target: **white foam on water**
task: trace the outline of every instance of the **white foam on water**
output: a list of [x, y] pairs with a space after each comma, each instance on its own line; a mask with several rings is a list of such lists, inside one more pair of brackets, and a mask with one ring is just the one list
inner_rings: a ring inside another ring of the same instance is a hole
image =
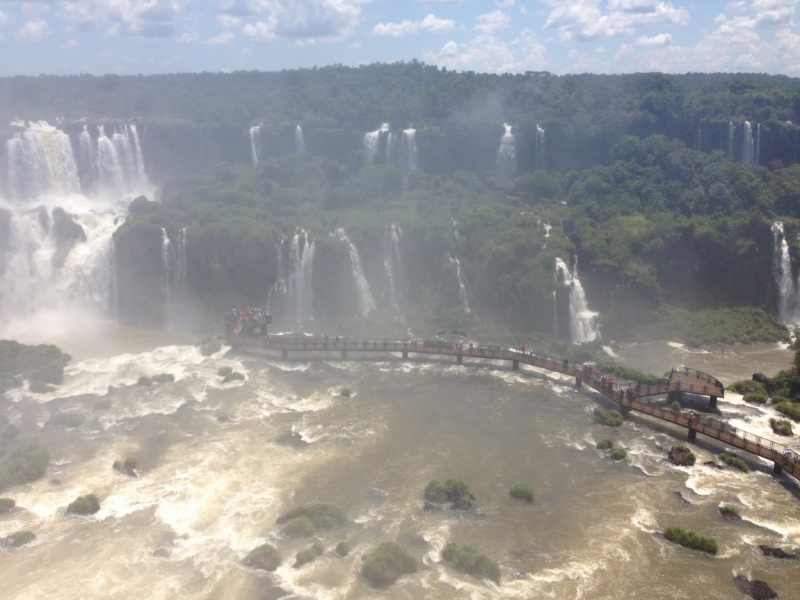
[[653, 512], [644, 507], [638, 502], [635, 514], [632, 516], [630, 521], [632, 525], [641, 531], [650, 534], [660, 531], [658, 523]]

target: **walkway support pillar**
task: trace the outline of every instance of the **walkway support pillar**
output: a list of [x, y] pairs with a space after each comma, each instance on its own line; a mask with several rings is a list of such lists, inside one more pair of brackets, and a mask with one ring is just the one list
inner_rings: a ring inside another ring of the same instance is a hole
[[403, 349], [402, 354], [403, 359], [408, 359], [408, 351]]
[[457, 356], [457, 363], [458, 365], [462, 365], [463, 363], [463, 355], [459, 354]]
[[341, 353], [341, 357], [344, 361], [345, 360], [348, 358], [347, 350], [342, 350]]
[[773, 466], [773, 474], [778, 475], [782, 474], [783, 469], [783, 465], [780, 463], [776, 461]]
[[697, 440], [696, 439], [697, 431], [694, 429], [690, 427], [688, 431], [688, 440], [693, 442]]
[[709, 396], [710, 401], [709, 403], [709, 407], [713, 409], [717, 409], [717, 397], [715, 396]]
[[576, 388], [580, 389], [582, 386], [582, 381], [580, 377], [578, 376], [576, 376], [575, 383]]
[[512, 361], [512, 369], [515, 370], [519, 370], [519, 361], [515, 359], [515, 360]]
[[287, 360], [288, 358], [288, 350], [282, 350], [282, 358], [283, 360]]

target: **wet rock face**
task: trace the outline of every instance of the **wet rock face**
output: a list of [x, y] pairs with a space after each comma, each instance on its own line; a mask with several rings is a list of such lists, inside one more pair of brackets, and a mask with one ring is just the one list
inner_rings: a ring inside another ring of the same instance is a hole
[[60, 269], [63, 265], [69, 253], [76, 244], [87, 241], [86, 235], [81, 225], [75, 222], [69, 214], [60, 207], [55, 207], [52, 212], [52, 235], [56, 241], [56, 250], [51, 260], [53, 266]]
[[770, 600], [779, 596], [766, 582], [758, 580], [751, 580], [744, 576], [739, 575], [734, 577], [734, 581], [742, 592], [754, 600]]
[[777, 379], [768, 377], [762, 373], [754, 373], [752, 377], [753, 381], [763, 384], [770, 395], [778, 389], [780, 388], [780, 384]]
[[694, 457], [689, 449], [676, 446], [673, 446], [668, 452], [667, 456], [671, 462], [678, 466], [693, 466], [695, 461]]
[[797, 559], [797, 553], [790, 553], [780, 548], [774, 547], [770, 547], [766, 545], [760, 545], [759, 547], [762, 553], [766, 557], [770, 557], [782, 559]]
[[686, 498], [683, 495], [680, 491], [675, 491], [674, 494], [677, 500], [681, 503], [687, 505], [692, 503]]

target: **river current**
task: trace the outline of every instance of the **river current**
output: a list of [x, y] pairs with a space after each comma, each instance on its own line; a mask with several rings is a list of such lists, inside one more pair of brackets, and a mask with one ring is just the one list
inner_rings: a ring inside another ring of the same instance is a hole
[[[751, 474], [702, 466], [724, 447], [699, 440], [695, 468], [678, 468], [665, 461], [666, 450], [684, 437], [680, 430], [635, 415], [616, 430], [593, 423], [591, 412], [601, 400], [593, 393], [577, 392], [570, 383], [529, 368], [520, 372], [486, 361], [459, 367], [448, 361], [429, 363], [381, 357], [342, 361], [335, 356], [289, 358], [231, 353], [228, 348], [205, 358], [184, 334], [131, 329], [108, 323], [97, 325], [88, 338], [66, 330], [56, 341], [16, 335], [23, 342], [53, 341], [75, 356], [57, 393], [36, 395], [20, 390], [9, 393], [1, 412], [49, 446], [51, 461], [44, 479], [6, 491], [22, 509], [0, 517], [0, 537], [25, 528], [37, 533], [35, 544], [13, 552], [0, 552], [1, 597], [6, 598], [445, 598], [687, 598], [701, 588], [706, 598], [737, 598], [732, 576], [740, 573], [767, 581], [786, 598], [797, 597], [794, 562], [762, 558], [757, 545], [800, 546], [800, 507], [797, 487], [753, 458]], [[659, 372], [677, 361], [716, 374], [725, 382], [761, 371], [773, 373], [791, 363], [791, 351], [775, 346], [734, 347], [714, 353], [692, 352], [664, 344], [640, 344], [620, 349], [622, 361]], [[327, 550], [321, 558], [299, 569], [292, 568], [293, 554], [311, 541], [282, 538], [275, 518], [297, 504], [332, 502], [346, 511], [349, 523], [318, 537]], [[358, 576], [363, 554], [387, 538], [398, 541], [418, 559], [419, 571], [376, 593]], [[470, 543], [498, 561], [504, 574], [500, 585], [461, 574], [438, 558], [448, 542]], [[471, 511], [424, 511], [422, 490], [431, 478], [467, 480], [478, 502]], [[678, 525], [717, 538], [721, 549], [715, 558], [675, 546], [658, 534], [666, 525]], [[771, 409], [747, 406], [734, 394], [719, 403], [722, 410], [736, 425], [764, 435]], [[240, 563], [249, 550], [266, 541], [275, 544], [285, 559], [274, 575], [251, 570]], [[65, 508], [76, 496], [92, 492], [101, 497], [101, 511], [90, 517], [67, 517]], [[87, 422], [75, 430], [44, 425], [54, 411], [82, 412]], [[628, 450], [628, 459], [615, 463], [594, 446], [608, 436]], [[136, 454], [141, 476], [132, 479], [112, 471], [113, 460]], [[511, 500], [507, 489], [518, 480], [532, 484], [536, 496], [533, 504]], [[134, 385], [141, 375], [174, 373], [176, 382], [145, 388]], [[216, 371], [226, 365], [244, 374], [246, 381], [223, 384]], [[736, 506], [744, 516], [741, 522], [724, 521], [717, 510], [722, 503]], [[347, 558], [339, 558], [331, 549], [343, 538], [354, 548]], [[344, 386], [353, 391], [349, 399], [338, 394]], [[691, 504], [677, 500], [679, 490]]]

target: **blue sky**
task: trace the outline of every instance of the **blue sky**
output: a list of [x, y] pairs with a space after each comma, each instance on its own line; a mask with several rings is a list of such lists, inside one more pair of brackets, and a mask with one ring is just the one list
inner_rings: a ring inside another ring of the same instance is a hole
[[346, 65], [416, 59], [461, 71], [499, 72], [550, 71], [558, 74], [584, 72], [612, 73], [646, 71], [682, 72], [753, 71], [800, 76], [800, 30], [795, 12], [800, 0], [739, 0], [734, 2], [661, 0], [126, 0], [0, 0], [0, 75], [102, 73], [139, 74], [210, 71], [263, 70], [319, 66], [341, 63]]

